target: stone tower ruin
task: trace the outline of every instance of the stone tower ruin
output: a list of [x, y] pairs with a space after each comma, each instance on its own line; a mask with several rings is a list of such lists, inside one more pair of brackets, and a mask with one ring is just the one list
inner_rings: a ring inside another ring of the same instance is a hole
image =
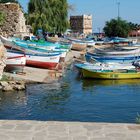
[[1, 3], [0, 6], [0, 12], [3, 12], [4, 13], [4, 17], [5, 19], [4, 24], [0, 25], [0, 35], [7, 36], [11, 36], [15, 34], [22, 33], [28, 32], [27, 31], [25, 23], [26, 19], [25, 21], [24, 12], [23, 13], [22, 9], [19, 4], [13, 3]]
[[77, 16], [70, 16], [70, 22], [71, 30], [76, 33], [76, 32], [79, 33], [89, 34], [92, 33], [92, 15], [81, 15]]

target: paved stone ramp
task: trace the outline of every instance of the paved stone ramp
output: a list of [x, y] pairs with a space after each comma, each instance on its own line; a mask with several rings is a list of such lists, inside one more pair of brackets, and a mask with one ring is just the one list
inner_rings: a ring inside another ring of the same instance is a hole
[[92, 123], [72, 122], [51, 122], [31, 121], [6, 121], [1, 120], [0, 123], [0, 140], [140, 140], [140, 125], [130, 124], [121, 124], [101, 123]]

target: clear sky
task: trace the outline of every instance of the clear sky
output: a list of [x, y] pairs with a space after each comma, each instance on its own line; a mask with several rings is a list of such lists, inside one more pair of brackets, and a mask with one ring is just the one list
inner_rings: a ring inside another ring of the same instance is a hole
[[[105, 24], [105, 22], [113, 18], [116, 18], [118, 15], [118, 7], [117, 3], [120, 2], [119, 10], [120, 14], [120, 17], [125, 20], [140, 24], [140, 0], [68, 0], [68, 3], [73, 5], [75, 10], [73, 11], [69, 11], [69, 15], [74, 15], [91, 14], [93, 17], [93, 31], [96, 32], [101, 31]], [[26, 11], [27, 8], [27, 4], [29, 0], [19, 0], [19, 1]]]

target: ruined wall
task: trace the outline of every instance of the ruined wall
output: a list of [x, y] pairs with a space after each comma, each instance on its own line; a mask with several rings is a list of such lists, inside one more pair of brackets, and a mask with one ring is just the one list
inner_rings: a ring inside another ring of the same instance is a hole
[[70, 24], [72, 31], [82, 33], [83, 31], [83, 16], [70, 16]]
[[2, 43], [0, 41], [0, 79], [1, 79], [3, 74], [4, 68], [6, 65], [6, 50]]
[[0, 34], [7, 37], [8, 36], [9, 36], [19, 33], [26, 32], [26, 30], [25, 19], [24, 14], [22, 10], [18, 4], [14, 3], [7, 3], [5, 4], [0, 4], [0, 11], [4, 13], [5, 15], [5, 21], [3, 25], [1, 26], [0, 27]]
[[84, 15], [80, 16], [70, 16], [70, 23], [71, 29], [75, 32], [77, 32], [87, 34], [92, 33], [92, 16], [90, 15]]

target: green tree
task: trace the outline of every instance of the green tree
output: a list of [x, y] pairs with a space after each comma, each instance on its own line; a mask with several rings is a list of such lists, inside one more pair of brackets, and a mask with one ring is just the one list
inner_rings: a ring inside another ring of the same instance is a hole
[[130, 22], [128, 23], [129, 25], [131, 30], [136, 30], [140, 29], [140, 25], [135, 23]]
[[68, 27], [68, 5], [67, 0], [30, 0], [29, 3], [28, 8], [28, 12], [27, 23], [31, 25], [35, 34], [36, 30], [40, 28], [44, 30], [42, 31], [59, 32], [65, 32], [65, 31]]
[[127, 37], [130, 31], [130, 27], [127, 21], [123, 20], [120, 18], [116, 19], [112, 19], [109, 21], [107, 21], [105, 26], [103, 30], [104, 30], [106, 36], [111, 37], [117, 37], [115, 36], [122, 37]]
[[5, 20], [5, 14], [2, 12], [0, 12], [0, 25], [4, 25], [3, 24]]

